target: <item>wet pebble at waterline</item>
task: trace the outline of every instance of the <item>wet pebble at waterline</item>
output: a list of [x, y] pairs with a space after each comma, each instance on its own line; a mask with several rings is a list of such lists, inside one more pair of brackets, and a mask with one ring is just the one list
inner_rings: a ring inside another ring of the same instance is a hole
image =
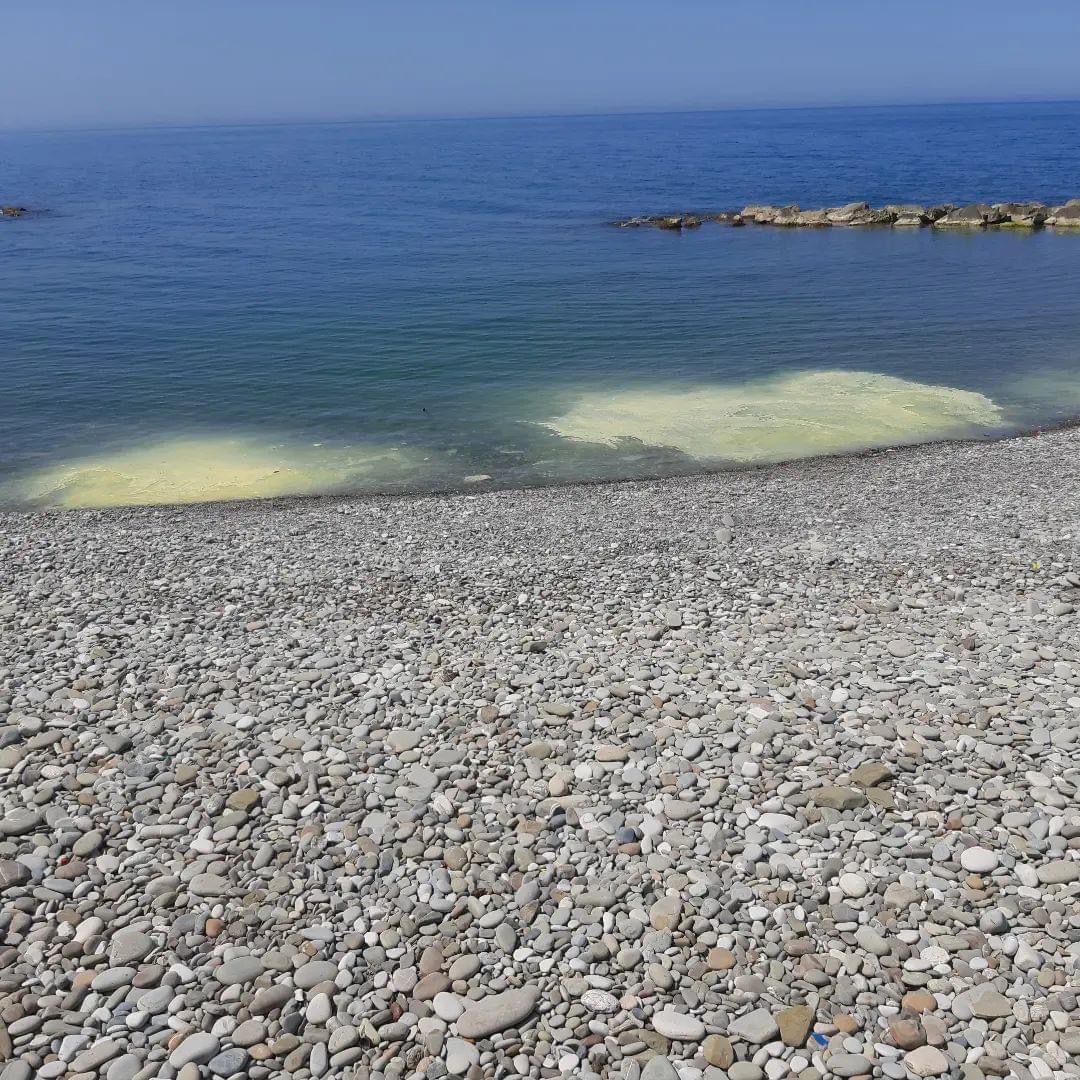
[[0, 889], [0, 1078], [591, 1077], [769, 1080], [853, 1077], [1062, 1080], [1080, 1073], [1080, 815], [1077, 796], [1080, 565], [1075, 541], [1080, 433], [1063, 434], [653, 484], [425, 498], [0, 516]]

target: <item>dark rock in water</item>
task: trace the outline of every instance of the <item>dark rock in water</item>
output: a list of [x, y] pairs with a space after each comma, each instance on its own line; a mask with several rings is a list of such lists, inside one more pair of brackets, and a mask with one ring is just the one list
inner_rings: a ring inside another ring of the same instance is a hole
[[19, 206], [10, 205], [0, 206], [0, 215], [7, 217], [17, 218], [29, 213], [28, 208]]
[[702, 223], [702, 218], [690, 215], [655, 215], [653, 216], [637, 216], [612, 222], [616, 227], [625, 228], [653, 227], [658, 229], [678, 231], [684, 228], [698, 228]]
[[677, 230], [697, 228], [702, 224], [702, 218], [689, 215], [673, 215], [671, 216], [662, 216], [651, 220], [655, 227], [666, 230]]
[[1001, 211], [987, 204], [979, 203], [952, 210], [934, 222], [936, 228], [979, 228], [1002, 223], [1007, 218]]
[[1051, 215], [1046, 222], [1060, 228], [1080, 228], [1080, 199], [1074, 199], [1067, 202], [1062, 206], [1054, 208]]
[[705, 220], [737, 227], [745, 225], [745, 219], [742, 213], [735, 211], [724, 211], [705, 215]]
[[1033, 202], [1025, 203], [1010, 203], [994, 204], [994, 209], [1004, 216], [1005, 220], [998, 223], [1003, 226], [1021, 228], [1038, 228], [1043, 225], [1050, 212], [1044, 204]]
[[930, 224], [933, 219], [929, 210], [924, 206], [909, 204], [891, 204], [885, 208], [894, 215], [892, 224], [897, 227], [922, 227]]
[[977, 205], [953, 210], [934, 221], [934, 226], [938, 228], [963, 228], [982, 227], [986, 224], [981, 207]]
[[847, 224], [852, 227], [882, 225], [891, 225], [895, 220], [896, 214], [887, 208], [872, 208], [856, 213]]

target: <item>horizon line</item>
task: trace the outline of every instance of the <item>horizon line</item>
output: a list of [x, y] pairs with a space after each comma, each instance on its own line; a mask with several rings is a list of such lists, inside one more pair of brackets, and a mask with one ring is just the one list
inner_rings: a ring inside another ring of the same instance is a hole
[[829, 104], [743, 105], [607, 109], [555, 112], [548, 111], [496, 113], [398, 114], [380, 114], [332, 117], [305, 117], [270, 119], [158, 120], [42, 127], [0, 127], [0, 135], [24, 135], [218, 128], [249, 128], [295, 126], [323, 126], [371, 124], [545, 120], [648, 116], [767, 112], [798, 112], [882, 109], [927, 109], [943, 107], [1078, 104], [1080, 97], [1020, 97], [1005, 99], [967, 99]]

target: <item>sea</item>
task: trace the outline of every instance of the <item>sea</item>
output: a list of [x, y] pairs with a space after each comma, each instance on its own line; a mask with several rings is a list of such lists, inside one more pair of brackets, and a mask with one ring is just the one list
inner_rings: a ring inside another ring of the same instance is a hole
[[1080, 103], [1049, 103], [22, 132], [0, 134], [0, 201], [43, 211], [0, 223], [0, 501], [15, 506], [80, 507], [352, 492], [475, 490], [692, 473], [951, 438], [994, 438], [1080, 416], [1080, 232], [732, 228], [709, 224], [684, 233], [613, 228], [614, 219], [637, 214], [737, 209], [750, 202], [829, 206], [853, 201], [951, 203], [1080, 197]]

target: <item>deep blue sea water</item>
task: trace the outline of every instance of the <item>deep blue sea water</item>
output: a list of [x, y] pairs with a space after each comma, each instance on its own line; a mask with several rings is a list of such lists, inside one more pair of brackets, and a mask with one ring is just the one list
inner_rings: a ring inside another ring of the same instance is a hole
[[1080, 414], [1080, 234], [706, 227], [682, 234], [612, 229], [610, 219], [635, 213], [736, 208], [753, 201], [819, 206], [854, 201], [1064, 200], [1080, 196], [1080, 103], [95, 131], [0, 134], [0, 202], [47, 208], [49, 213], [0, 222], [0, 482], [9, 500], [69, 503], [235, 496], [293, 490], [434, 488], [660, 474], [952, 435], [991, 434]]

